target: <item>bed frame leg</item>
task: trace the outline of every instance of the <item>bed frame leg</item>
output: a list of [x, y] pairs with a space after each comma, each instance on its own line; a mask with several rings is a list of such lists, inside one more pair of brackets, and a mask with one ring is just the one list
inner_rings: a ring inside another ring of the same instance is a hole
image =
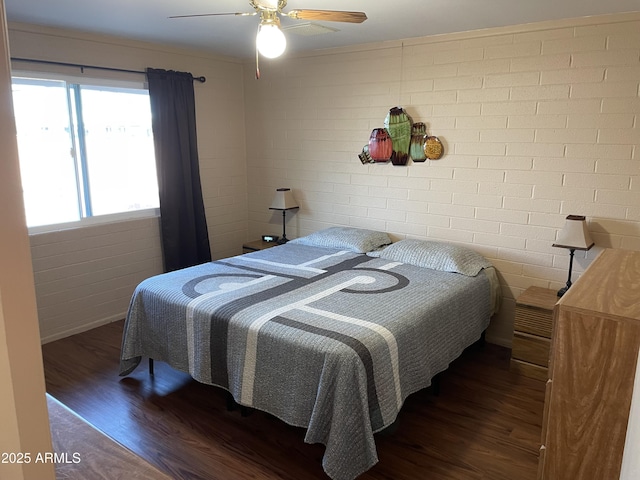
[[250, 415], [253, 411], [251, 408], [238, 404], [235, 400], [230, 392], [227, 392], [226, 398], [227, 410], [232, 411], [239, 407], [240, 411], [242, 417], [246, 417]]
[[438, 374], [432, 378], [431, 386], [433, 395], [437, 397], [440, 395], [441, 380], [441, 376], [442, 375]]
[[230, 411], [234, 411], [237, 404], [234, 399], [231, 393], [227, 392], [226, 398], [226, 402], [227, 410]]
[[149, 358], [149, 374], [152, 376], [154, 376], [154, 360], [151, 358]]

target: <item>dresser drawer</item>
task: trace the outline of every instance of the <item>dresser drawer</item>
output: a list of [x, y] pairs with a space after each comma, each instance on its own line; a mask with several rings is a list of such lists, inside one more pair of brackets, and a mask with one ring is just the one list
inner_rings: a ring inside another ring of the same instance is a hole
[[550, 340], [546, 338], [519, 332], [514, 332], [512, 348], [512, 358], [525, 361], [537, 365], [547, 368], [548, 367], [550, 347]]
[[551, 338], [552, 326], [552, 321], [553, 311], [525, 305], [517, 305], [515, 315], [514, 330], [531, 334], [547, 338]]
[[548, 378], [548, 369], [544, 367], [537, 365], [524, 361], [512, 358], [510, 362], [510, 370], [520, 375], [536, 379], [542, 381], [546, 381]]
[[526, 376], [546, 381], [548, 377], [549, 356], [551, 342], [554, 308], [558, 300], [557, 291], [536, 286], [530, 286], [516, 299], [514, 325], [514, 335], [512, 349], [511, 370]]

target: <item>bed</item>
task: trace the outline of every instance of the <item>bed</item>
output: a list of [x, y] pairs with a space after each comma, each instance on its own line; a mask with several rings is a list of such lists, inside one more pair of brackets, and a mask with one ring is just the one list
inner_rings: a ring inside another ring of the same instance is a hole
[[274, 414], [286, 423], [306, 429], [305, 442], [324, 444], [323, 469], [332, 480], [351, 480], [378, 463], [374, 434], [393, 424], [407, 396], [425, 387], [471, 344], [480, 339], [499, 303], [499, 289], [494, 269], [484, 257], [469, 249], [442, 242], [403, 240], [392, 244], [385, 232], [333, 227], [279, 246], [159, 275], [143, 281], [133, 294], [123, 333], [120, 375], [132, 373], [144, 356], [165, 362], [174, 368], [189, 373], [195, 380], [226, 389], [239, 404]]

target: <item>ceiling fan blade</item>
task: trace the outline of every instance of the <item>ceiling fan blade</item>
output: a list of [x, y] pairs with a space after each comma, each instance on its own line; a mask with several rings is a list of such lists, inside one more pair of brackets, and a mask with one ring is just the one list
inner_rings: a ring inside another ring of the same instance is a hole
[[218, 16], [253, 16], [257, 14], [257, 12], [253, 12], [245, 13], [240, 12], [238, 13], [219, 13], [201, 14], [183, 15], [171, 16], [167, 18], [185, 18], [195, 17]]
[[331, 10], [309, 10], [305, 9], [303, 10], [293, 10], [287, 13], [282, 14], [295, 19], [309, 20], [328, 21], [338, 22], [361, 23], [368, 19], [364, 12], [335, 11]]

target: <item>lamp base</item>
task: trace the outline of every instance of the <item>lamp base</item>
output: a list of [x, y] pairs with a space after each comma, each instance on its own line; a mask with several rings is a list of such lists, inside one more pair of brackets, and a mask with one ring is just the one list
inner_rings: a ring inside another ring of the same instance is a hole
[[557, 297], [562, 297], [572, 285], [571, 277], [572, 273], [572, 266], [574, 257], [575, 249], [576, 248], [570, 248], [570, 258], [568, 276], [566, 284], [566, 286], [560, 289], [557, 293]]
[[282, 209], [283, 232], [282, 236], [278, 241], [279, 246], [288, 242], [288, 240], [286, 236], [286, 209]]

